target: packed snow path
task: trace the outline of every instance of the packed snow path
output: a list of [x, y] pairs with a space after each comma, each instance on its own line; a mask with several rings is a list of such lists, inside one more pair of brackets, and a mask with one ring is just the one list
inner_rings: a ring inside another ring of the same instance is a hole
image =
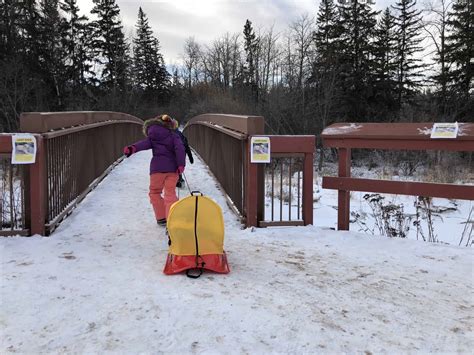
[[143, 152], [121, 163], [80, 205], [60, 226], [50, 238], [0, 238], [1, 268], [0, 353], [238, 353], [423, 352], [470, 352], [474, 348], [473, 331], [473, 249], [431, 244], [417, 241], [372, 237], [350, 232], [339, 232], [310, 227], [243, 230], [201, 161], [188, 166], [186, 171], [191, 187], [211, 196], [222, 206], [226, 223], [226, 248], [232, 272], [227, 275], [205, 273], [200, 279], [192, 280], [182, 275], [166, 276], [162, 273], [167, 251], [164, 230], [156, 225], [148, 199], [148, 169], [149, 153]]

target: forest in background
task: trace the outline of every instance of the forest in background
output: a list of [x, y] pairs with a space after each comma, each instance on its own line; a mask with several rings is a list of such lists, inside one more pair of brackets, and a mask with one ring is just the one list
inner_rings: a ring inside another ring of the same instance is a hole
[[269, 134], [320, 134], [324, 127], [335, 122], [362, 122], [473, 121], [474, 105], [473, 79], [474, 37], [474, 0], [433, 0], [419, 5], [415, 0], [395, 0], [391, 6], [379, 12], [363, 0], [338, 2], [327, 0], [315, 1], [314, 14], [304, 14], [290, 21], [287, 30], [278, 33], [271, 28], [255, 30], [258, 19], [248, 19], [242, 26], [242, 32], [221, 34], [211, 43], [200, 43], [191, 36], [183, 43], [182, 63], [178, 65], [166, 65], [158, 38], [142, 8], [137, 8], [137, 19], [133, 38], [125, 38], [119, 7], [114, 0], [95, 0], [89, 17], [81, 15], [76, 0], [3, 0], [0, 5], [0, 128], [2, 132], [17, 132], [19, 113], [28, 111], [101, 110], [125, 112], [144, 119], [166, 111], [181, 121], [205, 112], [264, 115]]

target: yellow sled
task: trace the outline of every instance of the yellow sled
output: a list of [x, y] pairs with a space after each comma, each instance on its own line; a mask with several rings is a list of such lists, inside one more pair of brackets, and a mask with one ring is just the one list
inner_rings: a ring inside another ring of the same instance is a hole
[[186, 271], [187, 276], [194, 278], [199, 277], [205, 269], [220, 273], [229, 273], [230, 271], [227, 261], [226, 255], [223, 249], [224, 237], [224, 223], [221, 208], [216, 202], [209, 198], [204, 196], [199, 192], [192, 192], [190, 196], [182, 199], [173, 204], [170, 210], [167, 221], [167, 229], [169, 234], [170, 246], [168, 255], [164, 270], [164, 274], [173, 274]]

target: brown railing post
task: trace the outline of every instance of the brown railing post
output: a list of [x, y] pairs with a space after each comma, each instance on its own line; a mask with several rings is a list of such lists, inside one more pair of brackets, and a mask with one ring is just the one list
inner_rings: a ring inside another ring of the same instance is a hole
[[29, 192], [30, 209], [29, 207], [30, 215], [30, 221], [31, 225], [30, 230], [31, 235], [37, 234], [41, 235], [45, 235], [46, 209], [46, 149], [43, 138], [36, 134], [37, 146], [36, 162], [30, 166], [29, 183]]
[[302, 203], [303, 213], [303, 217], [304, 225], [308, 225], [313, 224], [313, 153], [305, 153], [304, 157], [303, 176], [303, 199]]
[[[349, 230], [350, 203], [350, 191], [344, 190], [338, 190], [338, 230]], [[351, 177], [351, 148], [338, 148], [338, 177]]]

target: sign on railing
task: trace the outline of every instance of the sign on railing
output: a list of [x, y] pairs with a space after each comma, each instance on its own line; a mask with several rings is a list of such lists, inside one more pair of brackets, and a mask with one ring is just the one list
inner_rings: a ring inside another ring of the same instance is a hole
[[36, 155], [37, 147], [36, 140], [34, 136], [30, 134], [13, 134], [12, 137], [12, 158], [11, 160], [12, 164], [34, 164], [36, 159]]
[[270, 163], [271, 152], [270, 137], [262, 137], [251, 137], [251, 147], [250, 149], [251, 153], [251, 157], [250, 159], [251, 163]]

